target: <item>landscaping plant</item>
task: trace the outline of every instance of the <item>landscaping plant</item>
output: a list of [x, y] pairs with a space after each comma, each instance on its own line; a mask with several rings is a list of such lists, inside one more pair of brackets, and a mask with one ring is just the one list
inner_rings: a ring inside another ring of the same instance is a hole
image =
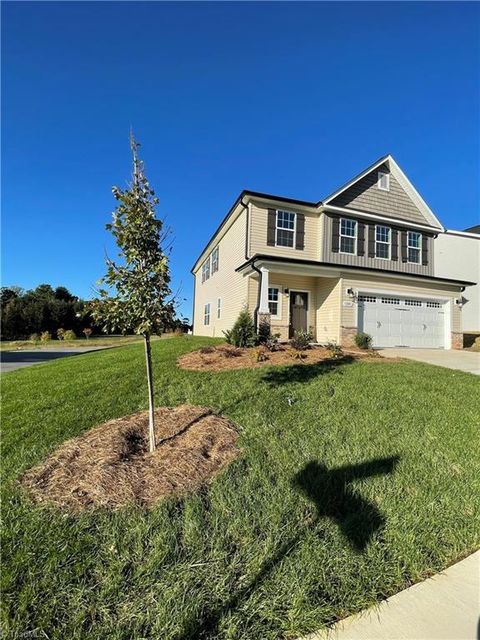
[[73, 330], [66, 330], [63, 335], [63, 339], [68, 341], [69, 340], [75, 340], [78, 338]]
[[238, 347], [246, 348], [255, 346], [257, 338], [252, 317], [249, 311], [245, 307], [240, 313], [232, 329], [224, 332], [225, 338], [228, 343]]
[[368, 334], [363, 332], [360, 332], [355, 335], [354, 340], [357, 347], [361, 349], [365, 349], [366, 350], [371, 348], [372, 341], [372, 337]]
[[58, 328], [56, 334], [57, 332], [57, 339], [59, 340], [63, 340], [65, 335], [65, 330], [62, 328]]
[[93, 331], [92, 330], [90, 327], [87, 327], [83, 329], [83, 333], [84, 333], [86, 339], [88, 340], [92, 334]]
[[113, 221], [105, 227], [112, 232], [118, 246], [120, 263], [107, 257], [107, 272], [101, 281], [107, 287], [99, 290], [99, 298], [92, 302], [92, 313], [96, 321], [101, 322], [106, 331], [119, 330], [123, 332], [131, 331], [144, 337], [149, 406], [149, 448], [152, 453], [155, 448], [153, 380], [150, 337], [154, 333], [162, 333], [174, 319], [174, 301], [170, 287], [170, 276], [168, 256], [162, 247], [168, 236], [168, 230], [164, 231], [162, 221], [156, 217], [156, 207], [159, 202], [145, 175], [142, 162], [138, 157], [138, 144], [131, 134], [130, 143], [133, 159], [133, 182], [124, 190], [114, 186], [112, 192], [118, 204], [113, 214]]
[[313, 336], [311, 332], [303, 331], [296, 331], [293, 338], [289, 341], [293, 349], [301, 351], [309, 348], [309, 346], [313, 339]]
[[43, 331], [40, 337], [41, 342], [46, 342], [51, 341], [51, 334], [47, 331]]

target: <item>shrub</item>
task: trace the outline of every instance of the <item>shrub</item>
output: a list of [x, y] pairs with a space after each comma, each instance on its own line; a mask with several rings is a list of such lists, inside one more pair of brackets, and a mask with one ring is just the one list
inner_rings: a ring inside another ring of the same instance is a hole
[[242, 350], [238, 348], [228, 345], [224, 345], [226, 346], [221, 346], [217, 348], [217, 351], [221, 353], [224, 357], [229, 358], [238, 357], [242, 355]]
[[232, 329], [228, 331], [223, 331], [227, 342], [237, 347], [245, 348], [254, 346], [256, 342], [256, 337], [254, 325], [250, 312], [246, 309], [243, 309], [240, 313]]
[[264, 345], [268, 351], [273, 352], [278, 350], [279, 348], [279, 340], [280, 334], [273, 334], [268, 338]]
[[258, 344], [264, 344], [268, 341], [271, 336], [271, 329], [270, 324], [264, 317], [260, 322], [258, 328]]
[[64, 332], [63, 339], [66, 340], [75, 340], [78, 338], [73, 330], [67, 330]]
[[215, 351], [214, 347], [210, 346], [204, 346], [199, 349], [199, 352], [202, 354], [210, 354], [214, 352]]
[[30, 342], [31, 341], [35, 341], [35, 342], [40, 340], [40, 334], [36, 333], [32, 333], [29, 337]]
[[56, 334], [57, 332], [57, 336], [58, 340], [63, 340], [65, 335], [65, 330], [62, 328], [58, 328]]
[[326, 344], [326, 348], [329, 353], [329, 357], [336, 359], [341, 357], [344, 355], [342, 350], [340, 346], [333, 341]]
[[252, 350], [251, 355], [252, 359], [256, 362], [263, 362], [267, 360], [268, 360], [267, 351], [265, 347], [261, 346], [258, 347]]
[[92, 335], [93, 331], [90, 327], [87, 327], [83, 329], [83, 332], [87, 340]]
[[308, 349], [310, 343], [313, 339], [313, 336], [311, 332], [303, 331], [296, 331], [294, 337], [290, 341], [291, 346], [296, 350], [302, 351]]
[[47, 331], [43, 331], [39, 339], [43, 342], [47, 342], [51, 340], [51, 334]]
[[368, 334], [363, 332], [358, 332], [355, 336], [354, 340], [357, 347], [361, 349], [369, 349], [371, 348], [372, 338], [373, 337]]
[[306, 358], [307, 354], [302, 350], [295, 348], [290, 348], [288, 351], [289, 356], [293, 359], [296, 360], [301, 360]]

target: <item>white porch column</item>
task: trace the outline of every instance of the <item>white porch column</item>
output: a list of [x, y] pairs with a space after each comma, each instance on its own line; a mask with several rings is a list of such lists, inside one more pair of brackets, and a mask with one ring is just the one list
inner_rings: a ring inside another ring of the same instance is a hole
[[260, 289], [260, 296], [259, 313], [264, 314], [269, 314], [268, 294], [269, 284], [269, 270], [264, 267], [259, 267], [262, 274]]

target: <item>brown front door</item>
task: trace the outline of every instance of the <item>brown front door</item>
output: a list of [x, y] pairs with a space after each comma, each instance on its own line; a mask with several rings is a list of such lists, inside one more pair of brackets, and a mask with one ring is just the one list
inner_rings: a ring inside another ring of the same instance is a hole
[[290, 293], [290, 323], [289, 332], [291, 338], [297, 330], [306, 332], [308, 329], [307, 315], [308, 309], [308, 293], [304, 292], [299, 292], [291, 290]]

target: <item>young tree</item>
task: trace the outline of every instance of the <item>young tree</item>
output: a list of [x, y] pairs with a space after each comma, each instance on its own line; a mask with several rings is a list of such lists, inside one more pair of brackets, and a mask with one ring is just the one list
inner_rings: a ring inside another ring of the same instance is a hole
[[144, 337], [149, 404], [149, 450], [155, 450], [153, 379], [150, 338], [153, 333], [161, 333], [167, 325], [171, 323], [174, 315], [174, 301], [170, 287], [170, 275], [167, 253], [162, 249], [169, 232], [164, 230], [162, 221], [156, 218], [155, 209], [159, 202], [144, 173], [143, 164], [138, 157], [138, 144], [131, 134], [130, 143], [133, 159], [133, 181], [125, 190], [113, 186], [112, 192], [118, 203], [113, 215], [113, 222], [105, 226], [114, 235], [119, 251], [120, 264], [106, 257], [107, 273], [101, 280], [109, 289], [99, 289], [99, 298], [91, 303], [94, 319], [103, 323], [105, 330], [133, 331]]

